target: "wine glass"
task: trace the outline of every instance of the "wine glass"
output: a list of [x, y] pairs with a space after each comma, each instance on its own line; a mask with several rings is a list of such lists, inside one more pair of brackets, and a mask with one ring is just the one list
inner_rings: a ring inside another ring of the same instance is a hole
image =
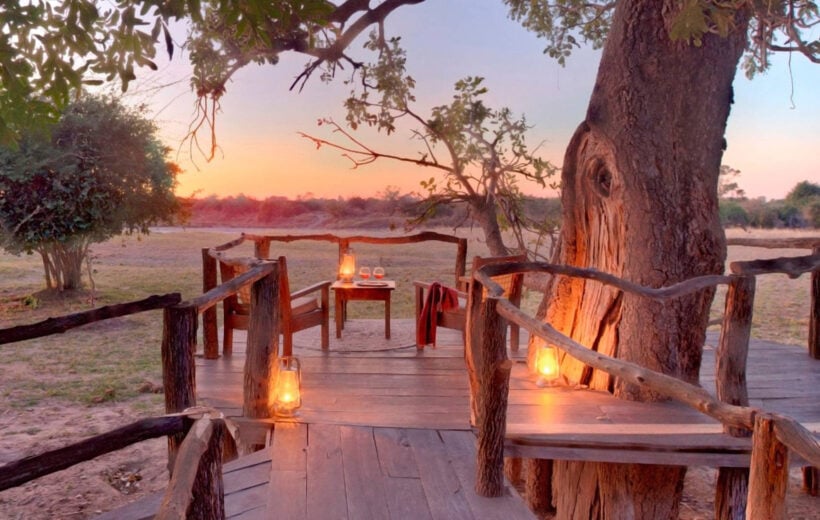
[[380, 267], [375, 267], [373, 270], [373, 275], [375, 279], [379, 280], [385, 277], [385, 272], [384, 268], [379, 266]]
[[364, 280], [366, 280], [370, 278], [371, 274], [371, 270], [370, 268], [365, 266], [366, 267], [361, 267], [359, 271], [359, 276]]

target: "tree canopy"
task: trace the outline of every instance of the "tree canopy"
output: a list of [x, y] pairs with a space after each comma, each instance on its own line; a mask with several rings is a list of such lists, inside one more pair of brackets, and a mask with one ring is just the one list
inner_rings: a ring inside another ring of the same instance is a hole
[[158, 44], [171, 56], [179, 43], [174, 41], [169, 26], [178, 21], [188, 22], [189, 31], [186, 43], [194, 69], [191, 85], [202, 102], [204, 121], [211, 119], [232, 73], [249, 64], [276, 63], [281, 52], [297, 51], [311, 58], [300, 80], [304, 80], [323, 67], [326, 77], [332, 76], [338, 66], [358, 67], [358, 63], [345, 54], [347, 46], [369, 26], [380, 23], [401, 5], [420, 3], [424, 0], [386, 0], [372, 8], [368, 0], [346, 0], [337, 4], [325, 0], [287, 1], [252, 0], [245, 2], [202, 2], [198, 0], [123, 0], [102, 4], [93, 0], [24, 0], [20, 2], [5, 2], [0, 12], [0, 141], [8, 144], [35, 120], [44, 125], [57, 119], [61, 110], [84, 84], [119, 81], [125, 91], [140, 67], [156, 69], [155, 59]]
[[33, 131], [23, 134], [18, 147], [0, 148], [0, 245], [13, 254], [38, 252], [43, 258], [49, 288], [67, 289], [78, 288], [83, 264], [90, 244], [104, 240], [122, 232], [147, 232], [148, 226], [171, 217], [179, 206], [173, 191], [178, 167], [164, 158], [169, 150], [158, 141], [154, 124], [112, 99], [85, 98], [69, 105], [51, 132]]
[[[746, 53], [742, 66], [749, 77], [768, 68], [772, 52], [798, 52], [814, 63], [820, 63], [820, 40], [815, 29], [820, 22], [820, 12], [815, 0], [770, 0], [763, 2], [755, 0], [678, 0], [663, 2], [679, 9], [668, 28], [670, 39], [684, 41], [700, 47], [706, 34], [715, 34], [725, 37], [729, 32], [738, 29], [736, 14], [740, 11], [747, 11], [750, 15]], [[554, 0], [550, 1], [504, 0], [510, 9], [510, 16], [547, 41], [545, 53], [563, 63], [573, 50], [583, 42], [599, 48], [603, 45], [612, 22], [611, 17], [617, 2], [609, 0]]]

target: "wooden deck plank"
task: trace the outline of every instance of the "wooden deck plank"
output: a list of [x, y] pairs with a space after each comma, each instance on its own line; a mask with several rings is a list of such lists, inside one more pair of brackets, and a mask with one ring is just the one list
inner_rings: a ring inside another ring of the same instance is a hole
[[404, 428], [451, 429], [461, 430], [469, 429], [469, 413], [466, 409], [459, 414], [443, 413], [408, 414], [396, 409], [388, 413], [383, 411], [356, 411], [355, 415], [350, 411], [341, 411], [329, 412], [318, 410], [314, 413], [309, 410], [303, 410], [300, 416], [300, 421], [313, 424], [318, 423], [322, 424], [372, 426]]
[[390, 428], [375, 428], [374, 437], [382, 473], [388, 477], [395, 478], [420, 478], [417, 466], [405, 430]]
[[407, 431], [407, 436], [419, 469], [423, 487], [430, 509], [432, 518], [443, 520], [472, 519], [472, 514], [465, 495], [465, 491], [449, 462], [446, 451], [437, 431], [433, 430], [412, 429]]
[[511, 518], [535, 518], [515, 491], [508, 484], [505, 497], [489, 498], [480, 496], [475, 493], [476, 459], [475, 435], [471, 432], [457, 431], [439, 431], [440, 435], [444, 444], [452, 466], [464, 489], [469, 491], [466, 494], [467, 501], [475, 517], [490, 520], [507, 520]]
[[269, 475], [269, 486], [267, 508], [268, 518], [295, 519], [302, 519], [307, 517], [307, 475], [306, 464], [307, 426], [302, 424], [286, 423], [277, 423], [274, 431], [271, 448], [267, 450], [271, 459], [271, 469]]
[[344, 482], [344, 473], [340, 439], [340, 427], [335, 425], [315, 424], [310, 426], [308, 437], [307, 462], [307, 513], [306, 518], [314, 520], [348, 519], [347, 506], [344, 486], [339, 484]]
[[372, 428], [366, 427], [342, 426], [340, 429], [344, 471], [344, 485], [346, 490], [348, 515], [352, 519], [362, 519], [382, 520], [389, 517], [381, 469], [379, 465], [376, 446]]
[[264, 509], [267, 504], [267, 496], [268, 486], [266, 482], [257, 486], [243, 489], [225, 496], [225, 513], [227, 518], [232, 518], [256, 509]]
[[396, 520], [412, 519], [415, 520], [427, 520], [432, 518], [430, 512], [427, 502], [422, 483], [420, 478], [389, 478], [384, 481], [384, 486], [389, 513], [389, 518]]

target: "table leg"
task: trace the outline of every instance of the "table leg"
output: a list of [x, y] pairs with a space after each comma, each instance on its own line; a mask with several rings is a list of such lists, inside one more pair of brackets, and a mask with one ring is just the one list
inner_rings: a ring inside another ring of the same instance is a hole
[[343, 305], [341, 296], [339, 290], [335, 294], [335, 314], [336, 336], [337, 339], [341, 338], [341, 333], [343, 321]]
[[391, 291], [387, 291], [387, 297], [385, 300], [385, 338], [389, 340], [391, 336], [390, 321]]

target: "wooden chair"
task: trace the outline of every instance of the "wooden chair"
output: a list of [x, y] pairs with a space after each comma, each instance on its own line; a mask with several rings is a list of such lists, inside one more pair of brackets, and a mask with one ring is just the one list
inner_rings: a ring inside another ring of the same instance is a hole
[[[280, 302], [280, 333], [283, 337], [283, 357], [292, 355], [294, 333], [316, 326], [321, 326], [321, 347], [326, 350], [329, 346], [329, 288], [332, 281], [323, 281], [292, 293], [290, 291], [285, 257], [276, 259], [280, 266], [279, 288]], [[248, 326], [250, 306], [250, 286], [245, 286], [238, 293], [223, 300], [223, 350], [226, 354], [232, 351], [233, 329], [247, 330]], [[246, 265], [225, 259], [219, 259], [219, 268], [223, 284], [248, 269]]]
[[[437, 327], [459, 330], [466, 335], [466, 310], [468, 281], [461, 280], [457, 289], [459, 296], [459, 304], [458, 308], [440, 311], [436, 313], [435, 323]], [[516, 306], [520, 306], [523, 289], [523, 273], [493, 277], [494, 281], [504, 288], [504, 296]], [[477, 269], [489, 264], [513, 262], [524, 262], [528, 259], [525, 254], [502, 257], [474, 257], [470, 274]], [[414, 281], [415, 293], [415, 305], [416, 323], [420, 321], [426, 294], [432, 284], [424, 282]], [[510, 348], [514, 351], [518, 351], [520, 331], [518, 325], [510, 324]]]

